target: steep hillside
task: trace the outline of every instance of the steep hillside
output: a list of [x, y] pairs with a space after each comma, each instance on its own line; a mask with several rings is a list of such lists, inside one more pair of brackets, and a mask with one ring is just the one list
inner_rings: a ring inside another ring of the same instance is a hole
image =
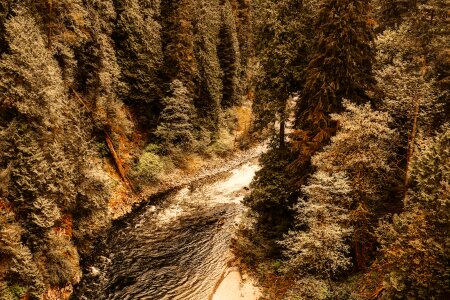
[[236, 149], [249, 126], [248, 91], [249, 87], [247, 66], [251, 53], [250, 15], [247, 1], [163, 0], [90, 1], [64, 0], [14, 1], [0, 2], [0, 232], [0, 299], [23, 299], [59, 298], [57, 291], [76, 283], [80, 278], [80, 258], [92, 252], [94, 238], [109, 226], [112, 212], [121, 210], [130, 198], [176, 173], [188, 175], [197, 172], [209, 158], [226, 155]]

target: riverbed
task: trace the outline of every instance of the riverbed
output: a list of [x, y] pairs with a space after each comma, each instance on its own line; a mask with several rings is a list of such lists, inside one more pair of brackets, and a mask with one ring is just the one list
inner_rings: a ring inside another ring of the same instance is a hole
[[204, 300], [209, 299], [220, 300], [257, 299], [258, 291], [251, 279], [243, 280], [239, 269], [229, 269], [231, 239], [235, 233], [244, 209], [241, 201], [248, 192], [248, 187], [258, 168], [257, 161], [253, 160], [237, 167], [231, 171], [223, 174], [213, 181], [198, 182], [165, 196], [156, 203], [147, 205], [137, 214], [132, 215], [116, 225], [100, 244], [101, 249], [91, 261], [84, 266], [84, 278], [75, 290], [72, 299], [99, 299], [112, 300], [143, 299]]

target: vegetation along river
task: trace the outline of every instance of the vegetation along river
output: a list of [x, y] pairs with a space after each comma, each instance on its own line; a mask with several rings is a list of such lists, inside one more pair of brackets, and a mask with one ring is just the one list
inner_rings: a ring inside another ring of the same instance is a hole
[[258, 167], [257, 162], [247, 162], [214, 181], [183, 188], [165, 197], [156, 203], [147, 205], [138, 213], [132, 215], [115, 225], [101, 243], [97, 256], [89, 263], [85, 264], [85, 276], [74, 292], [73, 299], [106, 299], [111, 300], [144, 299], [203, 300], [211, 298], [227, 266], [229, 259], [230, 242], [244, 208], [241, 202]]

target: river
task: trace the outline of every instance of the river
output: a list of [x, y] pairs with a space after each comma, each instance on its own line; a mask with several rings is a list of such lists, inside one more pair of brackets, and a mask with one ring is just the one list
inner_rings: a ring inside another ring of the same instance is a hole
[[[258, 167], [256, 160], [241, 165], [213, 181], [201, 182], [181, 189], [160, 199], [156, 203], [147, 205], [137, 213], [132, 214], [114, 226], [101, 243], [97, 255], [84, 265], [84, 277], [75, 290], [72, 299], [93, 300], [118, 300], [137, 299], [206, 300], [212, 298], [220, 280], [227, 269], [230, 258], [230, 241], [235, 232], [244, 208], [241, 202]], [[225, 286], [233, 286], [237, 274], [234, 270], [231, 277], [223, 279]], [[222, 299], [221, 295], [214, 295], [214, 299]], [[227, 289], [220, 284], [218, 290]]]

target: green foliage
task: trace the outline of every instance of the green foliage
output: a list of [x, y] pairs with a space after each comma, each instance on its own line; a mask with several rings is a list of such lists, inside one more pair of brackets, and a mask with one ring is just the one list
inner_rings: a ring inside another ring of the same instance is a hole
[[114, 37], [117, 49], [117, 53], [121, 70], [121, 75], [128, 88], [126, 92], [121, 95], [123, 101], [127, 103], [140, 104], [144, 103], [148, 104], [159, 100], [161, 96], [159, 77], [158, 75], [162, 66], [163, 57], [160, 30], [162, 28], [156, 20], [159, 16], [160, 12], [160, 5], [158, 0], [148, 0], [144, 1], [132, 0], [125, 1], [115, 1], [118, 14], [118, 19]]
[[26, 292], [26, 288], [17, 284], [10, 287], [9, 288], [10, 292], [13, 297], [13, 299], [17, 299], [18, 300], [25, 296]]
[[450, 178], [450, 166], [448, 162], [450, 158], [450, 130], [447, 124], [436, 137], [431, 140], [423, 141], [422, 148], [416, 156], [412, 171], [412, 184], [403, 213], [394, 216], [392, 222], [383, 222], [378, 230], [378, 238], [382, 248], [386, 275], [385, 280], [386, 293], [384, 299], [394, 298], [407, 299], [407, 298], [426, 299], [433, 297], [437, 299], [445, 299], [450, 293], [450, 254], [448, 249], [449, 241], [448, 232], [450, 228], [450, 200], [449, 196]]
[[197, 83], [199, 77], [198, 68], [199, 68], [194, 49], [194, 33], [195, 13], [197, 1], [189, 0], [164, 0], [161, 4], [161, 12], [163, 29], [162, 33], [164, 54], [164, 73], [170, 83], [176, 79], [180, 80], [192, 96], [196, 95]]
[[218, 46], [218, 54], [221, 68], [223, 73], [222, 77], [223, 89], [223, 97], [221, 103], [222, 107], [228, 107], [239, 104], [241, 93], [239, 85], [240, 79], [240, 63], [239, 42], [237, 36], [236, 20], [233, 13], [233, 10], [229, 1], [225, 1], [221, 8], [221, 26], [219, 34], [220, 42]]
[[262, 167], [257, 173], [251, 185], [252, 193], [244, 199], [244, 204], [250, 209], [249, 213], [254, 221], [247, 234], [254, 249], [243, 249], [250, 253], [258, 253], [263, 257], [267, 257], [279, 255], [280, 247], [276, 242], [281, 239], [282, 235], [290, 229], [293, 219], [293, 212], [291, 207], [296, 201], [298, 196], [298, 192], [295, 187], [285, 184], [291, 180], [293, 175], [286, 169], [287, 165], [291, 162], [293, 154], [285, 149], [280, 149], [272, 148], [260, 158], [260, 163]]
[[157, 181], [162, 172], [164, 167], [160, 157], [152, 152], [146, 152], [139, 157], [139, 162], [136, 167], [136, 173], [142, 180], [151, 181]]
[[195, 41], [194, 40], [196, 58], [199, 65], [200, 82], [199, 85], [199, 95], [195, 100], [195, 105], [198, 111], [198, 115], [201, 119], [201, 123], [205, 125], [205, 127], [213, 132], [213, 136], [217, 132], [220, 118], [220, 106], [222, 99], [222, 91], [223, 87], [222, 78], [222, 72], [218, 56], [217, 48], [220, 42], [219, 38], [220, 26], [221, 21], [219, 0], [199, 0], [198, 5], [197, 18]]
[[159, 124], [155, 132], [155, 134], [165, 147], [166, 152], [170, 153], [171, 147], [180, 148], [185, 150], [189, 150], [192, 148], [194, 141], [193, 130], [194, 132], [193, 122], [196, 118], [192, 99], [190, 98], [187, 90], [179, 80], [174, 80], [171, 85], [171, 96], [166, 98], [163, 100], [164, 108], [161, 114]]
[[314, 11], [314, 1], [305, 1], [301, 2], [294, 0], [281, 1], [265, 0], [258, 0], [255, 5], [257, 5], [255, 30], [256, 48], [258, 60], [260, 66], [255, 78], [256, 84], [256, 95], [253, 104], [254, 119], [253, 130], [259, 130], [273, 123], [278, 115], [280, 119], [286, 108], [286, 102], [289, 97], [301, 89], [303, 73], [306, 65], [311, 41], [310, 28]]
[[234, 137], [225, 129], [220, 129], [218, 133], [217, 139], [211, 144], [207, 146], [205, 152], [210, 155], [214, 155], [225, 156], [230, 153], [233, 149], [234, 145]]
[[45, 248], [43, 248], [41, 252], [37, 254], [38, 259], [45, 261], [45, 270], [44, 272], [46, 280], [51, 286], [64, 287], [69, 284], [74, 284], [80, 275], [80, 270], [78, 253], [77, 251], [68, 237], [61, 234], [49, 233], [46, 237], [47, 242]]
[[86, 9], [88, 16], [85, 20], [88, 24], [87, 28], [90, 34], [90, 39], [85, 43], [76, 49], [75, 56], [76, 56], [78, 68], [74, 84], [74, 88], [82, 94], [84, 99], [91, 104], [88, 109], [93, 112], [94, 124], [98, 129], [111, 129], [118, 133], [129, 134], [133, 127], [124, 111], [124, 105], [119, 99], [119, 95], [124, 93], [125, 84], [121, 79], [121, 70], [118, 61], [117, 54], [114, 48], [114, 43], [111, 37], [113, 30], [113, 19], [115, 23], [116, 15], [112, 0], [105, 1], [89, 1], [86, 5]]
[[372, 64], [374, 57], [373, 33], [367, 22], [369, 9], [369, 2], [361, 0], [327, 0], [322, 3], [315, 25], [314, 42], [308, 65], [304, 73], [305, 83], [298, 102], [296, 116], [299, 127], [304, 130], [309, 129], [325, 128], [329, 126], [328, 114], [342, 111], [342, 99], [346, 98], [354, 103], [362, 103], [368, 100], [367, 92], [373, 89], [374, 80], [372, 70]]
[[[79, 102], [69, 97], [66, 89], [70, 76], [62, 72], [61, 62], [45, 40], [29, 6], [25, 3], [15, 5], [14, 15], [5, 23], [6, 37], [10, 51], [2, 56], [0, 63], [0, 109], [6, 117], [0, 124], [0, 162], [11, 166], [10, 181], [7, 198], [17, 214], [15, 219], [22, 227], [27, 229], [26, 234], [9, 232], [15, 236], [4, 246], [4, 250], [11, 259], [8, 274], [15, 279], [12, 283], [22, 282], [28, 286], [31, 299], [40, 299], [45, 287], [54, 284], [63, 284], [70, 282], [66, 275], [61, 274], [49, 277], [45, 275], [57, 272], [79, 272], [78, 255], [73, 243], [69, 243], [62, 253], [55, 259], [52, 251], [42, 252], [48, 247], [58, 249], [56, 244], [46, 237], [59, 225], [63, 215], [73, 216], [75, 224], [80, 218], [89, 218], [97, 212], [105, 210], [108, 193], [106, 186], [107, 179], [102, 172], [94, 168], [92, 162], [94, 154], [89, 145], [89, 135], [92, 128]], [[75, 226], [74, 230], [75, 243], [84, 243], [85, 237], [82, 233], [82, 228]], [[66, 45], [55, 38], [52, 45], [61, 51]], [[66, 263], [66, 254], [73, 257], [74, 262], [70, 268]], [[108, 221], [108, 217], [102, 216], [102, 220]], [[51, 264], [52, 259], [57, 267]], [[70, 9], [65, 6], [60, 9]], [[64, 70], [70, 71], [70, 66]], [[52, 271], [53, 267], [59, 271]]]

